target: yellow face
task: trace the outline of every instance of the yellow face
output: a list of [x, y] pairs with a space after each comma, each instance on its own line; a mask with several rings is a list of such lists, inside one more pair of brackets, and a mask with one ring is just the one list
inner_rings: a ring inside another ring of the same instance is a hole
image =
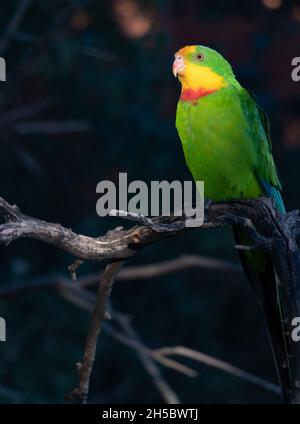
[[[178, 51], [175, 55], [175, 59], [173, 65], [173, 73], [175, 77], [178, 77], [182, 85], [182, 90], [190, 89], [193, 90], [203, 89], [209, 91], [214, 91], [226, 86], [227, 84], [223, 77], [219, 75], [203, 63], [199, 64], [203, 59], [203, 55], [196, 52], [196, 46], [186, 46]], [[192, 56], [193, 60], [190, 60]]]

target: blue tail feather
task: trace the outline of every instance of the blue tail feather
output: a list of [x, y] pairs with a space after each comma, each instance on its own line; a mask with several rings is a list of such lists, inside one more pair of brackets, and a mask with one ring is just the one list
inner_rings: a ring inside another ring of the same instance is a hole
[[261, 183], [266, 194], [275, 200], [276, 205], [279, 211], [283, 213], [287, 212], [286, 211], [282, 197], [280, 192], [278, 189], [267, 182], [263, 180], [261, 180]]

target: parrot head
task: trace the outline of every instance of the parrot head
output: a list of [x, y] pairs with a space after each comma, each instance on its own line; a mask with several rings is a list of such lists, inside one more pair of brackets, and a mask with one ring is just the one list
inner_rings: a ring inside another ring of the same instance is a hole
[[223, 87], [225, 87], [235, 78], [230, 64], [216, 51], [207, 47], [199, 45], [192, 45], [181, 48], [178, 52], [175, 53], [175, 59], [173, 63], [173, 73], [175, 77], [178, 77], [182, 87], [181, 99], [183, 100], [192, 101], [206, 95], [213, 93]]

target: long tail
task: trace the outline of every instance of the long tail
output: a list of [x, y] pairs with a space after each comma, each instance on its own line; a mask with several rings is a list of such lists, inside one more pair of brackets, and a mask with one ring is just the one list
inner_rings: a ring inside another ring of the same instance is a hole
[[[282, 314], [282, 305], [280, 299], [277, 277], [271, 260], [266, 253], [259, 251], [239, 251], [240, 259], [245, 273], [263, 309], [266, 324], [274, 359], [278, 377], [282, 391], [284, 403], [291, 403], [291, 397], [292, 381], [290, 373], [288, 345], [284, 325]], [[234, 226], [233, 230], [236, 242], [239, 244], [247, 244], [247, 238], [240, 227]], [[284, 211], [284, 205], [279, 192], [273, 187], [271, 193], [268, 189], [268, 194], [272, 196], [275, 200], [279, 210]], [[273, 190], [276, 190], [276, 195], [274, 195]]]

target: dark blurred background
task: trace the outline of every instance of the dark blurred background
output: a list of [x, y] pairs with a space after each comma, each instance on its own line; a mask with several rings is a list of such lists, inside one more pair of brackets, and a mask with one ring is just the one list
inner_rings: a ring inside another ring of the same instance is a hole
[[[0, 83], [0, 194], [10, 202], [18, 204], [24, 213], [62, 224], [78, 232], [97, 236], [118, 224], [113, 218], [98, 218], [95, 211], [97, 182], [104, 179], [117, 180], [119, 172], [128, 172], [129, 179], [156, 180], [190, 179], [174, 125], [179, 86], [171, 71], [174, 51], [187, 44], [203, 44], [217, 49], [230, 61], [240, 82], [253, 91], [270, 116], [275, 157], [284, 187], [284, 196], [288, 209], [299, 207], [300, 113], [300, 84], [291, 80], [292, 58], [300, 55], [300, 5], [297, 1], [277, 0], [248, 1], [180, 0], [89, 0], [68, 1], [48, 0], [2, 0], [0, 8], [0, 53], [7, 61], [7, 82]], [[132, 317], [132, 324], [145, 344], [151, 347], [182, 345], [201, 351], [276, 383], [276, 376], [261, 312], [242, 273], [197, 268], [151, 280], [116, 282], [111, 302], [115, 309]], [[75, 363], [81, 359], [90, 314], [61, 297], [56, 289], [24, 290], [0, 297], [0, 315], [7, 320], [7, 342], [0, 344], [0, 402], [50, 403], [63, 402], [63, 396], [77, 385]], [[162, 398], [135, 353], [104, 332], [100, 339], [91, 388], [91, 402], [161, 402]], [[182, 402], [211, 403], [281, 402], [279, 396], [221, 371], [190, 361], [183, 361], [198, 371], [198, 378], [190, 378], [165, 368], [160, 369]], [[0, 249], [0, 291], [13, 284], [29, 284], [33, 279], [53, 275], [68, 275], [67, 267], [74, 259], [55, 248], [27, 239]], [[230, 229], [194, 230], [145, 250], [130, 265], [146, 264], [178, 257], [182, 254], [195, 254], [238, 262]], [[100, 264], [85, 264], [79, 271], [79, 277], [102, 269]]]

